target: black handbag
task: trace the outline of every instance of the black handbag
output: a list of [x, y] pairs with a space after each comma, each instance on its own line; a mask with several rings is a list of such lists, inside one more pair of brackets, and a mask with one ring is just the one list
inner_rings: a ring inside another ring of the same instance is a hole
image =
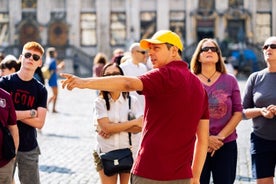
[[[105, 153], [101, 153], [100, 156], [103, 167], [103, 168], [105, 175], [110, 176], [111, 176], [118, 173], [130, 172], [131, 169], [133, 164], [133, 159], [132, 152], [130, 148], [125, 148], [123, 149], [119, 149], [115, 150]], [[128, 133], [130, 147], [131, 147], [132, 143], [131, 138], [131, 133]], [[128, 114], [128, 120], [132, 120], [133, 118], [134, 117], [130, 115], [130, 111]], [[131, 109], [131, 100], [129, 95], [129, 109]]]
[[104, 170], [105, 175], [110, 176], [111, 176], [118, 173], [126, 172], [130, 172], [131, 169], [133, 164], [133, 159], [131, 150], [128, 148], [123, 148], [125, 149], [121, 149], [115, 150], [105, 153], [100, 154], [100, 156]]
[[3, 157], [7, 160], [10, 160], [16, 156], [15, 147], [14, 141], [12, 136], [8, 128], [4, 126], [3, 126], [2, 122], [0, 122], [0, 126], [3, 134], [3, 138], [2, 153]]

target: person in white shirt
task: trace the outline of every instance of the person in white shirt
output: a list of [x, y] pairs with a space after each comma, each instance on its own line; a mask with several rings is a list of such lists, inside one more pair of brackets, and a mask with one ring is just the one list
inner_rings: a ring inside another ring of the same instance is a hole
[[[148, 56], [147, 51], [141, 48], [139, 43], [134, 43], [130, 46], [129, 50], [130, 54], [131, 57], [121, 64], [120, 65], [124, 73], [124, 75], [129, 76], [138, 76], [142, 75], [148, 71], [147, 68], [144, 63], [145, 63], [148, 58]], [[143, 95], [139, 95], [134, 91], [129, 93], [132, 95], [135, 95], [138, 99], [142, 106], [144, 107], [144, 97]]]
[[[141, 131], [143, 115], [143, 109], [135, 96], [130, 95], [131, 103], [130, 108], [136, 119], [128, 120], [129, 104], [129, 92], [112, 91], [114, 92], [104, 91], [100, 91], [99, 96], [95, 99], [94, 106], [94, 117], [96, 120], [97, 125], [96, 125], [98, 134], [97, 135], [97, 146], [94, 152], [94, 158], [96, 169], [99, 173], [100, 178], [102, 184], [109, 183], [116, 183], [119, 176], [120, 184], [128, 184], [130, 174], [129, 172], [123, 173], [119, 173], [112, 176], [108, 176], [104, 174], [103, 169], [99, 155], [100, 153], [104, 153], [118, 149], [126, 148], [130, 147], [129, 137], [128, 132], [131, 132], [132, 148], [133, 158], [135, 159], [139, 145], [136, 141], [133, 141], [132, 137], [137, 133]], [[106, 65], [103, 69], [102, 76], [124, 75], [122, 69], [115, 63], [111, 63]]]

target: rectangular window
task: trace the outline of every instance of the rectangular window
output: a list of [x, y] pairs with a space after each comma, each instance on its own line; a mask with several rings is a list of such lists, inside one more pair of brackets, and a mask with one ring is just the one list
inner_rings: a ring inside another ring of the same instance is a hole
[[242, 19], [237, 20], [231, 19], [233, 20], [228, 20], [228, 27], [227, 27], [229, 38], [231, 38], [232, 39], [234, 43], [244, 42], [246, 38], [245, 31], [245, 21]]
[[271, 22], [271, 13], [257, 13], [256, 18], [256, 31], [255, 35], [259, 35], [255, 37], [257, 43], [261, 43], [262, 44], [265, 40], [267, 38], [271, 35], [272, 31]]
[[140, 17], [141, 33], [140, 39], [141, 37], [141, 39], [150, 38], [156, 31], [156, 12], [152, 12], [152, 11], [150, 12], [141, 12]]
[[0, 36], [1, 34], [0, 39], [0, 44], [1, 46], [5, 46], [8, 45], [9, 33], [9, 17], [8, 13], [0, 13]]
[[82, 13], [80, 19], [80, 29], [81, 34], [80, 39], [82, 47], [83, 46], [95, 46], [96, 44], [96, 13]]
[[170, 14], [170, 30], [171, 30], [178, 34], [183, 41], [185, 40], [185, 34], [186, 36], [185, 29], [185, 12], [183, 11], [171, 11]]
[[111, 12], [110, 23], [110, 35], [111, 33], [110, 41], [110, 45], [113, 46], [117, 46], [115, 45], [121, 46], [125, 45], [126, 37], [126, 17], [125, 13], [121, 12]]

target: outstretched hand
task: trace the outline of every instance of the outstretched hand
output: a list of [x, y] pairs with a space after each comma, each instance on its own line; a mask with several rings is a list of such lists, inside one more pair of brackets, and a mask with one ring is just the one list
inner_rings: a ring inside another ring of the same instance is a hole
[[68, 88], [66, 89], [71, 90], [75, 88], [80, 88], [81, 79], [78, 77], [74, 75], [66, 73], [60, 73], [60, 76], [64, 78], [65, 78], [65, 79], [61, 81], [62, 85], [62, 88]]

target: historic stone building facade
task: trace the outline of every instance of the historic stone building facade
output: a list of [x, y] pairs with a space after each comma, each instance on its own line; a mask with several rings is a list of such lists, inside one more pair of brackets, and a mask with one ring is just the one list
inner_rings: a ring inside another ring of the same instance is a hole
[[[267, 37], [272, 35], [276, 35], [276, 10], [276, 0], [11, 0], [0, 0], [0, 42], [1, 50], [19, 55], [19, 48], [27, 41], [34, 40], [39, 42], [45, 46], [56, 46], [61, 52], [60, 56], [65, 58], [72, 57], [74, 53], [78, 52], [82, 60], [90, 60], [98, 52], [103, 52], [111, 57], [112, 51], [116, 48], [120, 47], [126, 49], [133, 41], [138, 41], [142, 38], [148, 38], [156, 31], [162, 29], [170, 29], [178, 33], [185, 43], [185, 55], [190, 56], [196, 43], [203, 37], [209, 37], [216, 38], [219, 42], [224, 44], [225, 54], [227, 54], [227, 49], [234, 49], [243, 47], [247, 44], [260, 46]], [[88, 66], [92, 61], [87, 61]]]

